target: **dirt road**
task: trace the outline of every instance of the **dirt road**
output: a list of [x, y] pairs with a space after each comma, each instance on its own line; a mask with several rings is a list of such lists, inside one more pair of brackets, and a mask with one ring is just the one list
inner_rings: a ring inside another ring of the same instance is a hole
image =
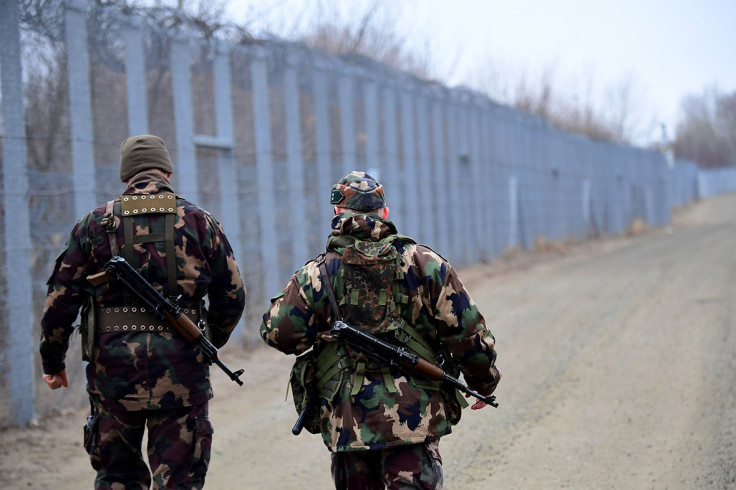
[[[607, 488], [648, 489], [736, 488], [736, 234], [736, 195], [701, 202], [676, 214], [671, 228], [648, 231], [632, 238], [599, 241], [575, 247], [554, 258], [527, 257], [514, 264], [493, 264], [460, 273], [498, 340], [499, 366], [504, 376], [497, 393], [500, 407], [465, 413], [461, 424], [441, 444], [447, 489]], [[210, 407], [216, 431], [208, 489], [330, 489], [329, 454], [316, 435], [291, 436], [290, 429], [296, 416], [290, 401], [283, 401], [291, 359], [267, 348], [246, 354], [226, 351], [225, 359], [232, 368], [246, 368], [246, 389], [239, 388], [218, 372], [214, 372], [216, 396]], [[6, 430], [0, 433], [0, 487], [5, 488], [91, 489], [94, 476], [79, 442], [84, 413], [75, 412], [40, 422], [35, 428]]]

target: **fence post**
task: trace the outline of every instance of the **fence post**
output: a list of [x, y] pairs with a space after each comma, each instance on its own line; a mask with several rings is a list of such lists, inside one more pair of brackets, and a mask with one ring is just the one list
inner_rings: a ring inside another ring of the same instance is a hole
[[232, 102], [231, 91], [231, 75], [229, 57], [229, 46], [227, 42], [218, 39], [213, 64], [214, 97], [216, 126], [216, 140], [221, 144], [218, 148], [218, 175], [220, 190], [220, 211], [227, 234], [237, 238], [231, 245], [239, 264], [243, 263], [241, 254], [240, 239], [241, 230], [240, 223], [241, 210], [233, 203], [238, 202], [238, 177], [233, 152], [234, 143]]
[[374, 177], [382, 182], [381, 167], [381, 159], [379, 155], [378, 95], [378, 89], [376, 76], [373, 70], [368, 69], [365, 73], [365, 78], [363, 90], [363, 94], [365, 111], [366, 151], [366, 171]]
[[278, 293], [280, 279], [278, 257], [278, 244], [274, 226], [275, 214], [275, 205], [272, 150], [271, 133], [271, 120], [269, 110], [269, 97], [266, 58], [264, 48], [256, 46], [252, 48], [252, 55], [250, 67], [253, 102], [253, 115], [255, 136], [256, 173], [258, 184], [258, 208], [260, 227], [260, 248], [262, 256], [262, 266], [261, 275], [266, 297]]
[[446, 109], [445, 116], [447, 123], [447, 170], [446, 189], [449, 198], [447, 204], [448, 212], [446, 224], [447, 226], [449, 246], [442, 252], [455, 266], [466, 266], [464, 248], [462, 241], [462, 211], [459, 193], [461, 188], [459, 180], [459, 168], [461, 160], [460, 133], [460, 111], [458, 104], [457, 95], [450, 95]]
[[416, 157], [416, 149], [414, 109], [415, 89], [414, 85], [409, 77], [405, 76], [401, 83], [403, 88], [400, 92], [401, 106], [401, 136], [403, 161], [401, 165], [402, 169], [399, 173], [402, 196], [404, 207], [402, 214], [404, 218], [403, 232], [410, 236], [420, 238], [422, 208], [423, 204], [419, 199], [417, 189], [422, 181], [419, 175], [419, 167]]
[[429, 98], [426, 90], [422, 90], [416, 98], [417, 143], [418, 157], [417, 187], [422, 189], [423, 195], [418, 196], [418, 200], [413, 206], [421, 206], [422, 225], [420, 229], [419, 240], [433, 247], [437, 244], [436, 229], [437, 225], [435, 211], [432, 203], [438, 195], [434, 190], [434, 168], [430, 156], [429, 120], [428, 109]]
[[357, 170], [356, 151], [354, 96], [355, 72], [354, 68], [350, 65], [344, 65], [340, 68], [338, 80], [338, 95], [340, 111], [340, 123], [341, 145], [342, 152], [340, 165], [342, 169], [342, 174], [339, 178], [351, 171]]
[[519, 239], [519, 211], [518, 181], [516, 175], [511, 175], [509, 178], [509, 234], [508, 247], [523, 246]]
[[385, 188], [386, 196], [386, 202], [391, 211], [391, 218], [396, 224], [399, 230], [404, 229], [405, 221], [401, 181], [401, 175], [399, 171], [397, 125], [397, 109], [396, 100], [397, 96], [393, 80], [388, 80], [384, 87], [382, 100], [383, 108], [383, 116], [384, 144], [385, 152], [383, 166], [385, 174], [381, 182]]
[[191, 71], [190, 67], [188, 39], [185, 34], [175, 33], [170, 40], [170, 70], [171, 74], [176, 144], [176, 161], [175, 174], [177, 181], [178, 192], [184, 197], [196, 203], [201, 202], [197, 180], [196, 156], [195, 152], [191, 86]]
[[484, 217], [488, 216], [488, 211], [485, 207], [485, 199], [488, 194], [487, 189], [487, 182], [485, 174], [486, 163], [482, 155], [481, 141], [482, 113], [485, 108], [475, 99], [472, 105], [469, 105], [469, 147], [471, 171], [471, 183], [474, 201], [473, 208], [474, 216], [472, 226], [467, 232], [472, 241], [471, 248], [471, 261], [475, 263], [484, 260], [488, 255], [488, 248], [490, 241], [483, 239], [487, 228], [484, 222]]
[[[287, 167], [289, 175], [288, 179], [294, 183], [294, 193], [290, 195], [291, 218], [290, 227], [293, 232], [291, 262], [290, 266], [292, 270], [297, 270], [306, 259], [307, 254], [306, 203], [305, 197], [307, 182], [304, 176], [304, 163], [302, 153], [302, 135], [301, 124], [300, 99], [297, 81], [297, 56], [292, 52], [287, 52], [283, 83], [286, 120], [287, 154]], [[324, 189], [323, 195], [327, 195], [328, 190]]]
[[[458, 243], [457, 247], [461, 251], [462, 263], [465, 267], [473, 262], [474, 238], [470, 235], [468, 225], [474, 221], [473, 214], [476, 206], [473, 180], [473, 169], [474, 163], [469, 142], [469, 106], [466, 93], [461, 93], [456, 102], [456, 113], [457, 129], [455, 134], [457, 139], [456, 158], [456, 203], [453, 209], [457, 212], [469, 217], [471, 219], [456, 219], [459, 226], [457, 231]], [[469, 210], [463, 206], [466, 202], [470, 204]]]
[[7, 359], [5, 369], [9, 380], [12, 416], [13, 422], [18, 425], [24, 425], [34, 417], [34, 341], [31, 327], [33, 323], [30, 254], [31, 250], [26, 149], [26, 140], [18, 6], [16, 0], [0, 1], [0, 77], [1, 96], [2, 174], [4, 199], [5, 277], [7, 295], [5, 299], [7, 314], [4, 319], [8, 329], [6, 344]]
[[[231, 87], [230, 46], [226, 41], [218, 40], [213, 65], [214, 98], [216, 125], [216, 139], [219, 143], [218, 160], [217, 166], [220, 191], [220, 210], [222, 222], [227, 235], [236, 239], [229, 241], [242, 274], [246, 262], [243, 253], [240, 220], [240, 207], [233, 204], [239, 202], [238, 174], [233, 149], [235, 144], [234, 135]], [[240, 319], [239, 326], [233, 332], [233, 341], [238, 344], [243, 338], [247, 314], [247, 310]]]
[[331, 164], [329, 114], [327, 95], [327, 63], [317, 58], [315, 64], [312, 81], [313, 87], [315, 126], [316, 154], [316, 166], [317, 204], [319, 212], [318, 228], [321, 234], [324, 230], [325, 236], [329, 233], [332, 213], [332, 209], [329, 204], [328, 198], [331, 187]]
[[482, 180], [479, 204], [481, 211], [481, 233], [480, 238], [482, 245], [482, 259], [488, 261], [495, 255], [493, 227], [494, 218], [492, 197], [494, 192], [495, 186], [493, 172], [493, 153], [491, 123], [491, 107], [486, 101], [480, 110], [478, 136], [479, 151]]
[[141, 29], [142, 21], [141, 17], [127, 16], [123, 28], [125, 43], [125, 66], [127, 93], [127, 108], [129, 136], [148, 134], [147, 96], [145, 70], [145, 60], [142, 34]]
[[443, 255], [448, 253], [450, 245], [449, 237], [450, 233], [448, 211], [448, 196], [451, 191], [448, 187], [445, 138], [445, 92], [437, 88], [433, 102], [431, 118], [432, 122], [433, 168], [433, 179], [435, 183], [435, 192], [433, 202], [435, 213], [435, 219], [438, 224], [436, 245]]
[[65, 11], [65, 26], [69, 99], [69, 110], [71, 122], [71, 147], [72, 151], [74, 208], [75, 216], [82, 217], [96, 207], [93, 137], [89, 57], [87, 41], [87, 27], [86, 16], [87, 2], [83, 0], [67, 0]]

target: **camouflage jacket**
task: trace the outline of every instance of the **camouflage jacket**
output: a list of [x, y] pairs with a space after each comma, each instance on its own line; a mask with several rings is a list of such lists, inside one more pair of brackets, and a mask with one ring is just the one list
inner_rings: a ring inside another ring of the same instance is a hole
[[[501, 376], [495, 367], [494, 337], [487, 329], [483, 318], [454, 270], [447, 261], [427, 247], [396, 239], [393, 243], [401, 255], [401, 266], [404, 273], [400, 288], [410, 297], [407, 304], [398, 305], [401, 316], [432, 345], [445, 347], [460, 366], [464, 377], [470, 387], [486, 395], [493, 392]], [[363, 386], [357, 395], [351, 396], [351, 385], [355, 378], [354, 371], [332, 401], [322, 399], [321, 430], [324, 444], [333, 452], [371, 450], [435, 440], [451, 431], [441, 393], [421, 387], [399, 372], [392, 372], [397, 393], [388, 392], [381, 373], [364, 373]], [[334, 316], [320, 278], [317, 260], [311, 260], [295, 273], [283, 290], [273, 299], [260, 327], [262, 337], [267, 344], [287, 354], [300, 354], [321, 341], [318, 334], [329, 329]], [[397, 233], [393, 223], [372, 215], [346, 213], [338, 215], [332, 221], [332, 236], [350, 235], [363, 240], [376, 241]], [[334, 286], [342, 250], [328, 251], [325, 257], [326, 269]], [[339, 292], [335, 290], [339, 302]]]
[[[212, 397], [208, 364], [203, 361], [203, 354], [175, 332], [98, 333], [92, 360], [86, 369], [89, 394], [112, 409], [125, 410], [164, 409], [203, 403]], [[206, 211], [177, 196], [174, 233], [177, 290], [174, 295], [181, 295], [180, 305], [197, 305], [207, 295], [209, 300], [208, 331], [213, 344], [218, 347], [224, 345], [242, 314], [245, 300], [245, 288], [231, 248], [218, 222]], [[125, 304], [122, 286], [111, 281], [94, 288], [85, 278], [100, 271], [111, 256], [109, 240], [100, 223], [107, 207], [103, 204], [81, 219], [74, 227], [48, 281], [48, 293], [43, 316], [40, 348], [44, 373], [55, 374], [65, 368], [65, 357], [74, 321], [84, 301], [90, 295], [99, 307], [120, 306]], [[133, 266], [164, 296], [169, 296], [164, 243], [135, 244]], [[132, 179], [123, 195], [155, 194], [172, 191], [166, 178], [153, 173], [142, 173]], [[163, 214], [147, 214], [134, 217], [134, 235], [164, 233]], [[115, 202], [116, 236], [121, 249], [125, 248], [123, 227], [120, 218], [120, 202]]]

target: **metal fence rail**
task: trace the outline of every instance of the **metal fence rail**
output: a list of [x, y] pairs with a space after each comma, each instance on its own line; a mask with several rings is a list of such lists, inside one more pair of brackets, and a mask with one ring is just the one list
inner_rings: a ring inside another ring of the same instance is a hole
[[[392, 217], [400, 231], [440, 251], [457, 267], [495, 259], [511, 248], [531, 248], [540, 241], [582, 240], [591, 236], [623, 233], [636, 218], [654, 227], [669, 222], [672, 206], [736, 189], [736, 170], [701, 172], [690, 162], [677, 161], [670, 167], [660, 152], [589, 140], [557, 130], [541, 119], [498, 104], [474, 92], [433, 84], [359, 57], [334, 58], [297, 44], [276, 42], [229, 43], [183, 30], [164, 29], [149, 20], [81, 0], [60, 1], [41, 12], [20, 12], [16, 0], [0, 1], [0, 48], [2, 103], [2, 228], [0, 318], [0, 360], [2, 364], [0, 424], [22, 424], [57, 407], [78, 406], [84, 398], [81, 363], [69, 362], [70, 376], [78, 378], [74, 389], [50, 393], [39, 388], [40, 364], [36, 350], [47, 275], [75, 219], [124, 190], [118, 178], [118, 147], [130, 134], [153, 133], [164, 138], [175, 162], [174, 189], [211, 211], [221, 222], [232, 241], [248, 288], [246, 317], [235, 333], [235, 342], [257, 342], [260, 317], [270, 298], [303, 262], [323, 249], [332, 213], [328, 200], [330, 185], [349, 170], [365, 169], [383, 181]], [[76, 344], [69, 354], [71, 361], [78, 355]]]

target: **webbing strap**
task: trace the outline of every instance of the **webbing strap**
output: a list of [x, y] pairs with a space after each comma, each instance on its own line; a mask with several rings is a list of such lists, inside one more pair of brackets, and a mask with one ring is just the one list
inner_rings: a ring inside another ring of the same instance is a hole
[[131, 217], [123, 217], [122, 219], [123, 221], [125, 244], [123, 248], [123, 252], [124, 258], [128, 263], [133, 264], [134, 249], [133, 245], [134, 243], [133, 225], [133, 221]]
[[358, 394], [362, 388], [364, 380], [365, 374], [365, 364], [363, 361], [359, 361], [356, 366], [355, 374], [354, 379], [353, 386], [351, 390], [351, 396], [354, 396]]
[[[133, 222], [131, 217], [122, 217], [124, 232], [124, 245], [122, 248], [123, 257], [129, 264], [133, 264], [134, 249], [133, 228]], [[136, 304], [136, 301], [130, 292], [126, 291], [123, 294], [125, 304]]]
[[[423, 359], [434, 364], [436, 361], [436, 356], [434, 351], [423, 337], [411, 326], [407, 322], [402, 322], [401, 327], [395, 331], [397, 339], [405, 343], [410, 350], [412, 350]], [[402, 331], [408, 334], [408, 338], [403, 339], [399, 337], [401, 330]]]
[[329, 275], [326, 269], [325, 262], [321, 261], [318, 266], [319, 274], [321, 283], [327, 294], [336, 320], [342, 321], [338, 308], [334, 293], [330, 280]]
[[338, 350], [338, 345], [335, 341], [326, 345], [316, 358], [316, 368], [315, 375], [317, 390], [320, 392], [327, 382], [338, 372], [348, 367], [343, 361], [343, 357]]
[[383, 377], [384, 383], [388, 392], [391, 393], [398, 393], [398, 389], [395, 387], [393, 376], [389, 367], [387, 366], [382, 366], [381, 370]]
[[115, 222], [114, 217], [114, 200], [107, 201], [106, 209], [102, 224], [107, 234], [112, 256], [119, 256], [119, 247], [117, 239]]
[[165, 226], [166, 230], [165, 235], [165, 241], [169, 290], [170, 297], [177, 296], [176, 263], [176, 255], [174, 243], [174, 214], [167, 214], [165, 220]]
[[[356, 363], [355, 377], [351, 391], [351, 395], [354, 396], [358, 394], [362, 388], [364, 381], [366, 369], [366, 362], [361, 360]], [[390, 393], [398, 393], [398, 390], [395, 385], [393, 375], [389, 366], [381, 366], [380, 370], [386, 390]]]

